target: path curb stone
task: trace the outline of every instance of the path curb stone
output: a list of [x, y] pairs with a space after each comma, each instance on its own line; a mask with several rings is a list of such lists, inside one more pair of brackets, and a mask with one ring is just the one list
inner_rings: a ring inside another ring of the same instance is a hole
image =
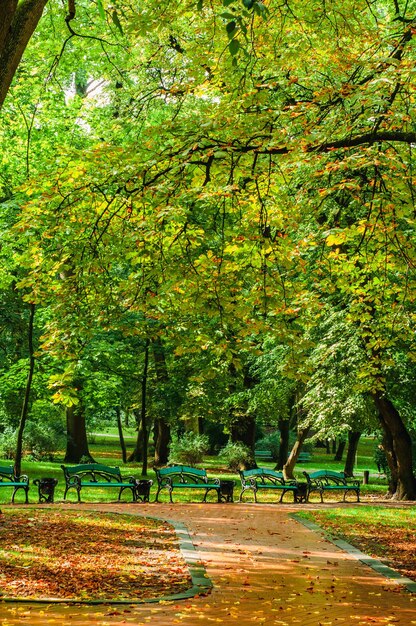
[[395, 570], [384, 564], [380, 561], [362, 552], [354, 546], [343, 540], [333, 538], [330, 534], [317, 524], [294, 513], [289, 516], [302, 524], [309, 529], [322, 535], [338, 547], [349, 554], [357, 560], [368, 566], [378, 573], [386, 578], [391, 582], [402, 586], [412, 593], [416, 593], [416, 582], [404, 576]]

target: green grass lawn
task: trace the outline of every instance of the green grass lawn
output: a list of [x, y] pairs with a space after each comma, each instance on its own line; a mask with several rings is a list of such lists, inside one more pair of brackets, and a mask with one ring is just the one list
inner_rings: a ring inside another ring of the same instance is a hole
[[299, 511], [298, 516], [313, 521], [326, 531], [331, 537], [343, 539], [374, 558], [380, 559], [412, 580], [416, 580], [416, 510], [412, 505], [400, 506], [394, 503], [393, 506], [379, 505], [375, 506], [340, 507], [335, 509], [320, 511]]

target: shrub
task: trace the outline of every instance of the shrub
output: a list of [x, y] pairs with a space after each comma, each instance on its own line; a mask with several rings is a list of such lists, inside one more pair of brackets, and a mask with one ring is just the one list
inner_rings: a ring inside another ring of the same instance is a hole
[[55, 423], [43, 424], [35, 422], [28, 422], [24, 434], [24, 447], [28, 452], [32, 460], [53, 460], [54, 453], [65, 447], [65, 433], [62, 426], [59, 422]]
[[179, 438], [174, 438], [170, 445], [169, 463], [182, 464], [193, 466], [203, 461], [204, 455], [208, 453], [209, 449], [209, 440], [207, 436], [203, 435], [199, 435], [192, 432], [186, 432]]
[[0, 457], [4, 459], [12, 460], [15, 456], [16, 444], [16, 431], [10, 427], [6, 427], [0, 437]]
[[254, 464], [253, 454], [249, 447], [239, 442], [228, 442], [226, 446], [221, 450], [220, 455], [221, 459], [226, 463], [228, 468], [235, 472], [236, 472], [240, 469], [244, 469], [246, 466]]
[[271, 433], [264, 436], [256, 442], [255, 446], [257, 450], [270, 450], [272, 458], [275, 462], [278, 458], [280, 445], [280, 435], [279, 431], [274, 433]]

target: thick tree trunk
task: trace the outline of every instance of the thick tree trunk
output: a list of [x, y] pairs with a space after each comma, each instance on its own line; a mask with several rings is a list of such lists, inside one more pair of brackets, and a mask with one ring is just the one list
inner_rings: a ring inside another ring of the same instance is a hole
[[162, 419], [156, 419], [154, 431], [155, 435], [155, 452], [154, 461], [156, 466], [166, 465], [168, 463], [169, 453], [169, 446], [171, 439], [171, 433], [170, 426]]
[[95, 462], [89, 451], [86, 428], [85, 416], [82, 405], [81, 403], [66, 408], [67, 440], [66, 452], [64, 460], [67, 463], [79, 463], [82, 458], [86, 459], [91, 462]]
[[298, 429], [297, 438], [294, 444], [286, 463], [284, 464], [283, 468], [283, 472], [286, 479], [294, 479], [294, 470], [296, 463], [298, 457], [304, 442], [307, 437], [310, 430], [310, 425], [302, 429]]
[[254, 452], [255, 438], [255, 420], [254, 416], [247, 414], [242, 414], [239, 419], [234, 418], [234, 422], [231, 426], [230, 432], [231, 434], [231, 442], [240, 442], [247, 446]]
[[29, 409], [29, 403], [33, 377], [34, 372], [35, 362], [33, 339], [34, 324], [35, 304], [30, 304], [30, 310], [28, 332], [29, 364], [29, 368], [20, 420], [17, 435], [16, 449], [14, 467], [15, 474], [18, 478], [21, 474], [22, 448], [23, 448], [23, 436]]
[[344, 472], [347, 477], [353, 477], [355, 461], [359, 440], [361, 436], [361, 432], [355, 431], [348, 431], [348, 447], [347, 452], [344, 469]]
[[280, 433], [279, 449], [279, 453], [277, 461], [275, 468], [277, 470], [282, 470], [288, 458], [289, 448], [289, 443], [290, 423], [288, 419], [281, 419], [278, 424]]
[[391, 436], [392, 446], [397, 466], [397, 486], [393, 497], [398, 500], [416, 500], [416, 479], [413, 473], [412, 454], [412, 445], [411, 438], [398, 412], [391, 401], [384, 395], [380, 391], [373, 395], [375, 403], [380, 415], [380, 422], [385, 432], [389, 432]]
[[344, 438], [340, 439], [338, 445], [334, 458], [335, 461], [342, 461], [343, 455], [346, 445], [346, 440], [347, 439]]
[[[397, 460], [396, 455], [394, 450], [393, 441], [391, 434], [386, 425], [384, 424], [383, 448], [386, 458], [389, 469], [389, 483], [388, 496], [393, 497], [397, 490], [398, 482], [398, 471]], [[382, 416], [379, 416], [380, 421], [383, 425], [384, 420], [383, 420]]]
[[0, 109], [3, 104], [18, 66], [29, 41], [35, 30], [42, 15], [45, 6], [48, 0], [0, 0]]

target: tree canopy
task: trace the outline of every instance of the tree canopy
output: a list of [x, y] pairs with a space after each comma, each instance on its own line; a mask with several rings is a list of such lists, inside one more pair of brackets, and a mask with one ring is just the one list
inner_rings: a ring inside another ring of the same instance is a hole
[[[1, 184], [5, 216], [10, 241], [7, 256], [14, 260], [5, 280], [26, 301], [43, 307], [40, 348], [60, 363], [53, 382], [61, 389], [56, 399], [70, 404], [81, 361], [99, 333], [118, 333], [125, 338], [164, 342], [172, 359], [207, 356], [205, 371], [229, 376], [228, 393], [256, 388], [259, 362], [269, 341], [282, 357], [278, 373], [269, 380], [286, 380], [305, 389], [305, 407], [324, 430], [337, 433], [370, 414], [393, 440], [399, 497], [416, 497], [409, 432], [414, 422], [414, 409], [408, 401], [415, 356], [414, 143], [415, 3], [398, 1], [336, 0], [320, 2], [240, 0], [133, 3], [78, 0], [67, 3], [10, 0], [1, 7], [8, 29], [0, 32], [0, 51], [9, 75], [0, 77], [4, 95], [15, 75], [2, 109], [1, 139], [4, 145]], [[19, 53], [10, 52], [10, 37], [19, 40]], [[253, 405], [243, 401], [247, 421]]]

